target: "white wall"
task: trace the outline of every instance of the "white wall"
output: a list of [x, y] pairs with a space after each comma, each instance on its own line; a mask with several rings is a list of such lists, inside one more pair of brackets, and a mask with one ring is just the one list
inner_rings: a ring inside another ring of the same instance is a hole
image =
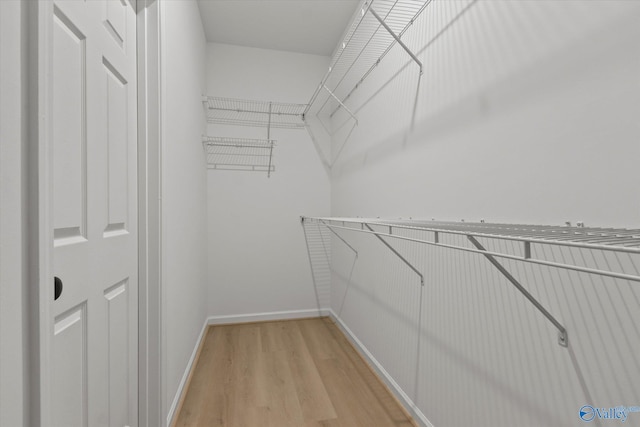
[[444, 220], [477, 220], [559, 224], [584, 220], [587, 226], [637, 227], [640, 223], [640, 198], [628, 196], [637, 190], [638, 178], [633, 166], [640, 153], [640, 145], [631, 143], [639, 137], [638, 112], [640, 108], [637, 79], [638, 53], [633, 19], [638, 14], [636, 2], [474, 2], [451, 27], [431, 44], [427, 43], [470, 2], [434, 2], [404, 37], [425, 65], [419, 89], [414, 132], [409, 132], [417, 84], [417, 67], [397, 46], [347, 103], [360, 120], [335, 169], [332, 196], [333, 215], [433, 217]]
[[201, 138], [205, 123], [201, 100], [205, 85], [205, 39], [196, 1], [161, 1], [161, 5], [162, 78], [162, 229], [163, 295], [164, 373], [163, 377], [165, 394], [164, 411], [165, 416], [175, 400], [177, 391], [207, 315], [206, 298], [207, 269], [207, 234], [206, 173]]
[[[306, 131], [302, 130], [272, 129], [271, 137], [278, 141], [274, 151], [275, 172], [267, 179], [267, 173], [212, 170], [208, 172], [209, 270], [209, 314], [215, 316], [251, 314], [281, 311], [316, 309], [317, 305], [310, 274], [304, 238], [299, 219], [300, 215], [329, 214], [329, 178]], [[327, 68], [329, 59], [325, 57], [210, 43], [207, 49], [207, 93], [212, 96], [290, 103], [306, 103]], [[220, 125], [209, 125], [209, 135], [216, 136], [266, 138], [266, 129]]]
[[28, 406], [29, 375], [28, 366], [28, 286], [29, 280], [27, 250], [28, 246], [27, 201], [26, 192], [28, 184], [27, 173], [27, 145], [29, 133], [27, 127], [27, 46], [26, 3], [18, 1], [2, 1], [0, 5], [0, 220], [0, 426], [27, 426], [30, 422]]
[[[415, 50], [426, 68], [417, 90], [417, 67], [397, 45], [346, 103], [358, 115], [359, 123], [332, 172], [332, 216], [435, 218], [441, 220], [476, 220], [552, 224], [583, 221], [589, 226], [639, 227], [640, 223], [640, 177], [637, 166], [640, 155], [640, 5], [636, 2], [432, 2], [402, 39]], [[422, 292], [414, 274], [371, 236], [343, 233], [361, 252], [353, 268], [353, 255], [334, 238], [332, 307], [435, 426], [581, 425], [578, 412], [583, 403], [606, 407], [640, 402], [639, 372], [640, 336], [640, 292], [638, 284], [508, 262], [504, 265], [568, 328], [570, 348], [558, 347], [554, 328], [481, 257], [393, 242], [423, 272], [428, 280]], [[621, 264], [633, 274], [640, 263], [624, 256], [605, 258], [585, 252], [554, 251], [543, 256], [572, 259], [606, 268]], [[336, 128], [348, 118], [342, 112], [332, 122]], [[640, 414], [631, 414], [627, 422], [640, 423]], [[342, 141], [338, 133], [333, 141], [335, 153]], [[416, 95], [415, 129], [410, 129]]]

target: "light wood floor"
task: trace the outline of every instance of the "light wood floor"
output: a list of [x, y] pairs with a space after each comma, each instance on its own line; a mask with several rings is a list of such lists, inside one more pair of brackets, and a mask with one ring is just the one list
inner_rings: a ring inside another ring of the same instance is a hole
[[209, 327], [187, 390], [174, 426], [277, 427], [309, 427], [314, 426], [357, 427], [415, 426], [394, 398], [329, 318], [309, 319]]

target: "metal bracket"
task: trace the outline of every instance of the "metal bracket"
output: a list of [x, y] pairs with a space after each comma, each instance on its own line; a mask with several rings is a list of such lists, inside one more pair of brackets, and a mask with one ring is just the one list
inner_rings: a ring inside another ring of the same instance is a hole
[[356, 123], [358, 125], [358, 121], [356, 117], [350, 109], [325, 85], [323, 83], [322, 86], [345, 110], [352, 117]]
[[396, 41], [407, 53], [419, 66], [420, 72], [421, 75], [423, 72], [423, 67], [422, 63], [410, 49], [401, 41], [400, 37], [393, 32], [393, 31], [375, 11], [371, 6], [367, 10], [371, 13]]
[[566, 330], [562, 331], [558, 331], [558, 344], [563, 347], [568, 347], [568, 336]]
[[[562, 324], [541, 305], [539, 301], [524, 288], [495, 258], [492, 254], [484, 253], [483, 254], [507, 279], [558, 329], [558, 344], [564, 347], [568, 347], [568, 337], [566, 329]], [[480, 244], [476, 238], [468, 234], [467, 237], [476, 248], [481, 251], [486, 251], [486, 249]]]
[[363, 223], [364, 226], [368, 228], [372, 232], [373, 232], [376, 238], [377, 238], [386, 246], [398, 257], [411, 269], [419, 276], [420, 280], [421, 286], [424, 286], [424, 277], [420, 271], [416, 268], [396, 250], [385, 240], [374, 231], [367, 223]]
[[354, 252], [357, 259], [358, 253], [356, 249], [354, 248], [343, 238], [327, 224], [324, 221], [320, 220], [321, 223], [332, 233]]
[[530, 259], [531, 257], [531, 242], [527, 241], [525, 241], [524, 244], [524, 258], [526, 259]]

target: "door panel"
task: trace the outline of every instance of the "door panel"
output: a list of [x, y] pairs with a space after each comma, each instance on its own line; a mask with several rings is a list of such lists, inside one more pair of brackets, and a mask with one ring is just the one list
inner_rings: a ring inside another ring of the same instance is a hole
[[119, 46], [124, 48], [124, 44], [126, 40], [126, 15], [125, 13], [126, 3], [119, 0], [106, 0], [106, 16], [105, 25], [108, 26], [108, 30], [114, 40]]
[[54, 7], [53, 42], [53, 175], [54, 209], [54, 244], [59, 245], [82, 242], [86, 239], [87, 200], [86, 191], [86, 38], [78, 28], [59, 8]]
[[126, 228], [128, 208], [128, 175], [127, 171], [128, 157], [127, 148], [129, 144], [127, 132], [127, 122], [128, 98], [127, 94], [128, 86], [125, 79], [106, 58], [102, 58], [105, 68], [107, 84], [107, 95], [106, 99], [107, 107], [107, 136], [108, 158], [107, 174], [108, 190], [107, 196], [108, 210], [108, 223], [105, 229], [105, 237], [126, 233]]
[[52, 397], [54, 426], [87, 426], [87, 401], [86, 397], [87, 383], [87, 338], [86, 305], [83, 303], [55, 318], [54, 327], [53, 363], [56, 368], [53, 373], [56, 390]]
[[50, 80], [51, 90], [51, 163], [54, 247], [53, 252], [53, 272], [63, 283], [63, 292], [58, 300], [52, 301], [52, 382], [51, 386], [52, 422], [53, 426], [137, 426], [137, 322], [138, 318], [137, 223], [137, 167], [136, 66], [135, 49], [124, 49], [135, 44], [135, 10], [129, 3], [118, 0], [54, 0], [52, 9], [51, 60]]
[[104, 295], [107, 305], [107, 318], [109, 358], [108, 362], [109, 370], [109, 425], [115, 425], [122, 426], [127, 424], [129, 409], [129, 368], [128, 364], [129, 350], [129, 332], [131, 328], [129, 317], [128, 279], [125, 279], [105, 291]]

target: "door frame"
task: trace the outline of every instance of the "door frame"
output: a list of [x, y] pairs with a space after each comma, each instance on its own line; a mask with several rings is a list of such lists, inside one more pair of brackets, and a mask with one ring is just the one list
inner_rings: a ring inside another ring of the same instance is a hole
[[[162, 314], [162, 286], [161, 251], [162, 245], [161, 184], [160, 67], [160, 0], [127, 0], [136, 7], [138, 82], [138, 139], [138, 272], [139, 278], [138, 353], [138, 425], [142, 427], [161, 426], [164, 418], [162, 404], [163, 391]], [[51, 282], [53, 276], [52, 193], [52, 166], [50, 133], [52, 124], [47, 113], [51, 111], [52, 89], [47, 72], [51, 67], [51, 41], [53, 2], [41, 2], [29, 2], [29, 55], [31, 62], [29, 79], [33, 92], [30, 97], [30, 126], [33, 151], [29, 155], [30, 180], [29, 205], [33, 219], [31, 230], [34, 234], [34, 247], [31, 253], [30, 265], [35, 268], [33, 292], [30, 299], [29, 328], [31, 337], [29, 361], [31, 376], [30, 401], [31, 425], [46, 426], [50, 424], [51, 404], [50, 393], [52, 368], [50, 357], [52, 347], [50, 318], [51, 314], [50, 302], [53, 297]]]
[[51, 68], [51, 37], [48, 37], [52, 29], [53, 4], [49, 2], [29, 2], [32, 3], [30, 32], [35, 42], [31, 45], [35, 52], [36, 63], [35, 70], [35, 77], [37, 92], [31, 115], [34, 119], [34, 138], [37, 142], [37, 149], [31, 161], [33, 174], [36, 182], [36, 195], [32, 199], [36, 203], [37, 221], [37, 229], [36, 233], [37, 247], [38, 292], [35, 296], [35, 309], [30, 317], [35, 329], [34, 334], [37, 339], [38, 348], [31, 351], [34, 359], [32, 363], [36, 365], [32, 396], [37, 398], [31, 400], [33, 425], [46, 426], [49, 422], [51, 411], [50, 389], [51, 383], [51, 364], [50, 357], [52, 346], [52, 332], [49, 320], [52, 312], [50, 302], [53, 297], [51, 289], [51, 278], [53, 274], [52, 254], [53, 250], [52, 217], [52, 186], [49, 178], [52, 174], [52, 159], [49, 154], [50, 148], [51, 120], [47, 114], [51, 109], [51, 85], [48, 78], [48, 72]]
[[162, 426], [165, 418], [162, 404], [164, 394], [163, 367], [164, 359], [162, 325], [163, 306], [162, 289], [162, 216], [161, 205], [162, 183], [162, 137], [161, 114], [161, 54], [160, 33], [161, 29], [160, 8], [160, 0], [138, 0], [137, 22], [138, 100], [138, 176], [139, 288], [139, 333], [138, 358], [139, 386], [138, 401], [139, 427]]

